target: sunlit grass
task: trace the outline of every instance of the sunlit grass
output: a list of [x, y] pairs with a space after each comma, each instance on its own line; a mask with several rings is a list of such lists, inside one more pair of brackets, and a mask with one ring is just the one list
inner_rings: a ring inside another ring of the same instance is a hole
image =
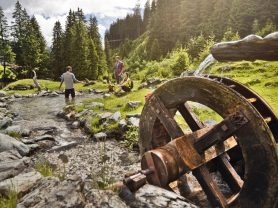
[[[92, 89], [107, 90], [107, 84], [105, 84], [101, 82], [97, 82], [96, 84], [88, 86], [83, 86], [85, 85], [81, 83], [77, 83], [75, 84], [75, 88], [77, 91], [81, 90]], [[38, 80], [39, 83], [43, 91], [46, 87], [49, 90], [53, 91], [57, 91], [59, 90], [60, 82], [47, 80]], [[15, 82], [11, 83], [4, 88], [4, 90], [8, 90], [8, 89], [20, 84], [21, 85], [34, 85], [34, 83], [32, 79], [23, 79]], [[7, 91], [9, 95], [10, 94], [15, 94], [15, 93], [23, 95], [33, 94], [37, 92], [38, 90], [36, 87], [35, 89], [25, 90], [11, 90]], [[64, 84], [61, 88], [62, 91], [64, 88]]]
[[7, 196], [6, 197], [2, 196], [0, 196], [0, 207], [3, 208], [16, 208], [17, 204], [18, 195], [16, 191], [14, 190], [10, 190]]
[[[237, 62], [217, 63], [210, 69], [210, 73], [213, 74], [222, 75], [226, 77], [229, 77], [242, 83], [250, 88], [264, 99], [270, 106], [277, 115], [278, 113], [278, 62], [254, 61], [256, 62], [240, 61], [242, 62]], [[222, 71], [223, 67], [227, 67], [228, 65], [231, 69]]]

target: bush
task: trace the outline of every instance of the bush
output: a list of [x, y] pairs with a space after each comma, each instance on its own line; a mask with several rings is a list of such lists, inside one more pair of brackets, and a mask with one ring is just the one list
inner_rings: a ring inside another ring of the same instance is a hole
[[172, 53], [172, 55], [171, 59], [174, 59], [173, 63], [171, 67], [172, 70], [174, 75], [177, 76], [178, 76], [188, 68], [190, 64], [190, 59], [186, 49], [184, 49], [180, 48]]

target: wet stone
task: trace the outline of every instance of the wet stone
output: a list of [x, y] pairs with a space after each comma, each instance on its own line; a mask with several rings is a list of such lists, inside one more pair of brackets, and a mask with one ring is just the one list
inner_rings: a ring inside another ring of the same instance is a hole
[[0, 119], [0, 129], [6, 128], [11, 125], [13, 120], [12, 119], [8, 117], [4, 117], [1, 121]]
[[99, 140], [103, 140], [107, 138], [107, 134], [103, 132], [98, 132], [100, 133], [94, 134], [94, 139], [98, 141]]
[[25, 136], [29, 136], [31, 132], [30, 131], [30, 130], [26, 128], [22, 128], [24, 127], [17, 125], [13, 125], [15, 126], [9, 126], [5, 131], [5, 133], [10, 135], [11, 134], [16, 134], [24, 137]]
[[49, 152], [64, 151], [72, 148], [78, 145], [80, 143], [73, 141], [71, 142], [69, 142], [60, 146], [55, 146], [51, 149], [47, 151]]
[[125, 119], [121, 119], [118, 124], [118, 125], [122, 130], [126, 130], [127, 128], [127, 123]]
[[80, 127], [80, 122], [78, 121], [74, 121], [71, 126], [73, 129], [76, 129]]
[[0, 102], [0, 108], [7, 108], [7, 104], [3, 102]]
[[9, 191], [14, 189], [15, 190], [16, 190], [18, 194], [20, 194], [28, 192], [38, 181], [42, 179], [41, 173], [33, 171], [35, 172], [30, 172], [21, 174], [14, 177], [10, 179], [6, 179], [6, 180], [0, 182], [0, 193], [5, 196], [8, 195]]
[[0, 152], [7, 151], [7, 150], [11, 150], [15, 149], [16, 150], [23, 156], [27, 155], [30, 151], [30, 149], [26, 145], [19, 141], [14, 138], [4, 134], [0, 133]]
[[140, 101], [130, 101], [127, 103], [127, 107], [132, 108], [136, 108], [142, 104], [142, 102]]
[[121, 119], [121, 114], [118, 110], [118, 112], [116, 112], [112, 115], [111, 115], [109, 119], [116, 122], [119, 121], [120, 117]]
[[138, 127], [139, 127], [139, 125], [140, 119], [134, 117], [130, 117], [132, 118], [129, 118], [127, 124], [131, 126]]
[[147, 81], [148, 85], [152, 85], [159, 84], [161, 83], [161, 79], [159, 78], [151, 78], [147, 79]]
[[80, 207], [85, 207], [85, 201], [82, 194], [83, 184], [80, 178], [74, 177], [69, 178], [66, 180], [60, 182], [58, 178], [52, 177], [47, 177], [42, 180], [34, 187], [33, 191], [24, 196], [21, 201], [17, 206], [17, 208], [48, 207], [57, 207], [57, 208], [61, 207], [65, 208]]

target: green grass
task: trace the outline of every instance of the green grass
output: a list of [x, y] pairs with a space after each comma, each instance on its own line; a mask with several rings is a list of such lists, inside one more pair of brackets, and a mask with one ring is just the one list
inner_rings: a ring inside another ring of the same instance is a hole
[[[100, 98], [92, 99], [84, 101], [81, 105], [77, 105], [76, 108], [77, 111], [82, 111], [86, 105], [92, 102], [100, 102], [104, 104], [104, 108], [101, 108], [97, 107], [91, 109], [95, 111], [98, 113], [106, 112], [110, 112], [114, 113], [115, 112], [120, 111], [123, 117], [125, 117], [127, 113], [128, 114], [139, 113], [141, 112], [145, 101], [145, 95], [151, 92], [153, 90], [148, 89], [144, 89], [136, 90], [138, 86], [139, 82], [135, 82], [135, 84], [134, 91], [127, 93], [119, 97], [113, 94], [112, 96], [105, 98]], [[126, 107], [126, 104], [130, 101], [141, 101], [142, 104], [137, 108], [130, 108]]]
[[[38, 80], [38, 81], [41, 86], [42, 90], [43, 90], [47, 87], [48, 89], [52, 91], [59, 90], [60, 82], [47, 80]], [[75, 88], [77, 91], [89, 89], [91, 88], [96, 89], [103, 90], [107, 90], [107, 85], [101, 82], [97, 82], [96, 84], [89, 86], [83, 87], [85, 86], [81, 83], [77, 83], [75, 84]], [[4, 88], [4, 90], [8, 90], [8, 89], [20, 84], [23, 85], [33, 85], [34, 83], [32, 79], [23, 79], [15, 82], [11, 83]], [[38, 91], [35, 87], [35, 89], [27, 90], [11, 90], [7, 91], [9, 95], [10, 94], [15, 94], [15, 93], [23, 95], [33, 94], [37, 92]], [[64, 85], [63, 85], [61, 89], [64, 89]]]
[[17, 192], [14, 190], [10, 190], [7, 196], [5, 197], [0, 196], [0, 207], [3, 208], [16, 208], [18, 196]]
[[52, 167], [49, 162], [45, 161], [37, 161], [35, 165], [34, 166], [35, 170], [36, 170], [41, 173], [41, 175], [45, 177], [52, 176], [54, 175], [54, 171]]
[[[229, 77], [242, 83], [250, 88], [254, 91], [259, 95], [269, 104], [276, 114], [278, 114], [278, 62], [255, 61], [255, 62], [242, 61], [240, 62], [234, 62], [218, 63], [213, 66], [209, 69], [211, 74], [223, 75], [224, 76]], [[227, 67], [229, 65], [230, 69], [222, 72], [223, 67]]]

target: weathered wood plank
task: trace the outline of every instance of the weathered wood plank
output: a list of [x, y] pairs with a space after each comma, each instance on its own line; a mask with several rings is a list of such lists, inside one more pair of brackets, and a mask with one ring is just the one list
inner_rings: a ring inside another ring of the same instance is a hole
[[149, 101], [153, 112], [158, 118], [161, 122], [173, 140], [174, 139], [183, 136], [184, 134], [182, 130], [174, 119], [172, 115], [169, 110], [165, 107], [162, 101], [157, 96], [153, 95], [150, 99]]

